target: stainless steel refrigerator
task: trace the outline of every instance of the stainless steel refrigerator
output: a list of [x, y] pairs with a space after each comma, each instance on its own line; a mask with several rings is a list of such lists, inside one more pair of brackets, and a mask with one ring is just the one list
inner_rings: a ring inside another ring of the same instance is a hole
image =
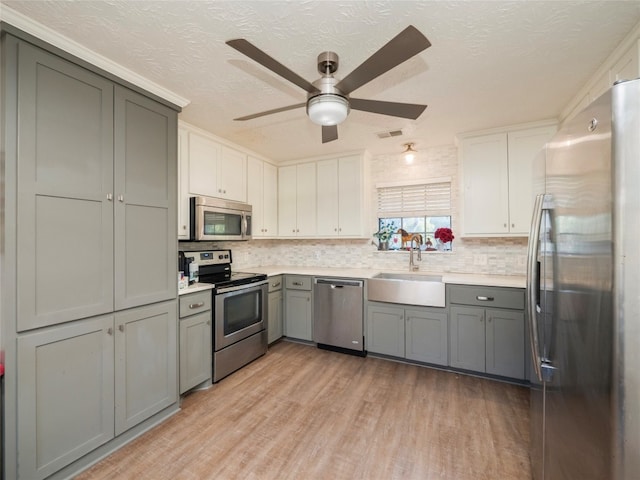
[[531, 402], [531, 459], [534, 480], [640, 480], [640, 80], [619, 83], [564, 125], [544, 149], [537, 169], [544, 172], [542, 185], [545, 191], [537, 196], [533, 213], [528, 255], [527, 306], [532, 355]]

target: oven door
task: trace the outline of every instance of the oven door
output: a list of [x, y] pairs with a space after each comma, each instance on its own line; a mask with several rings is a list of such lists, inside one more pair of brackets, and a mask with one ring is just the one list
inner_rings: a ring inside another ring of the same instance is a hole
[[245, 285], [220, 289], [214, 296], [215, 303], [214, 320], [214, 350], [218, 351], [267, 328], [267, 308], [268, 282], [266, 280], [255, 284]]

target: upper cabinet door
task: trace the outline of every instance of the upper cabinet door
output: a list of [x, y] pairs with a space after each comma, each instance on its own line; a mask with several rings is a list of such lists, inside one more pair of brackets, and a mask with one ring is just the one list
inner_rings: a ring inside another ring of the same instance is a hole
[[115, 261], [116, 268], [115, 305], [117, 310], [173, 298], [177, 295], [176, 271], [177, 245], [175, 232], [177, 223], [177, 112], [137, 93], [121, 87], [116, 87], [115, 104]]
[[17, 324], [20, 331], [109, 312], [113, 310], [113, 202], [109, 200], [113, 194], [113, 87], [112, 83], [86, 70], [25, 43], [19, 43], [18, 58], [17, 174], [18, 178], [17, 221]]
[[321, 236], [335, 236], [339, 235], [339, 220], [338, 216], [339, 200], [338, 184], [339, 180], [338, 159], [331, 159], [317, 162], [317, 200], [318, 204], [317, 219], [317, 234]]
[[464, 214], [464, 234], [508, 233], [509, 212], [507, 156], [507, 137], [506, 133], [467, 138], [463, 142]]
[[218, 163], [218, 192], [216, 196], [241, 202], [247, 202], [247, 155], [243, 153], [222, 145], [220, 161]]
[[342, 236], [363, 236], [363, 226], [364, 204], [363, 196], [364, 191], [363, 186], [363, 160], [361, 156], [352, 156], [339, 159], [338, 172], [339, 226], [339, 234]]
[[192, 195], [197, 195], [218, 197], [218, 165], [221, 149], [219, 144], [204, 136], [189, 132], [188, 137], [188, 173], [189, 177], [188, 184], [188, 193]]
[[278, 232], [278, 178], [277, 167], [265, 162], [263, 165], [263, 191], [264, 195], [263, 200], [263, 222], [264, 234], [271, 237], [276, 236]]

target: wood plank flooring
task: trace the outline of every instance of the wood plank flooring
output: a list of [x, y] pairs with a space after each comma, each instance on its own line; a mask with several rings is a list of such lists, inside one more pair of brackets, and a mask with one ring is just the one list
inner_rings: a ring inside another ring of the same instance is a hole
[[78, 476], [76, 480], [99, 479], [217, 479], [280, 480], [284, 479], [387, 480], [399, 479], [496, 480], [527, 480], [531, 479], [528, 452], [529, 431], [528, 388], [369, 357], [364, 359], [285, 341], [273, 346], [265, 356], [205, 391], [195, 392], [184, 399], [181, 412]]

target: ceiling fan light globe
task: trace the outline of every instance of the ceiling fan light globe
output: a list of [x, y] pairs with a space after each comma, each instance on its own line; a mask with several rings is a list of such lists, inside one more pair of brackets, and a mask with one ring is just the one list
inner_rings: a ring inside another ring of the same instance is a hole
[[311, 121], [316, 124], [323, 126], [328, 126], [337, 125], [343, 122], [347, 117], [349, 113], [349, 104], [347, 99], [339, 95], [329, 94], [322, 94], [309, 99], [307, 106], [307, 113]]

